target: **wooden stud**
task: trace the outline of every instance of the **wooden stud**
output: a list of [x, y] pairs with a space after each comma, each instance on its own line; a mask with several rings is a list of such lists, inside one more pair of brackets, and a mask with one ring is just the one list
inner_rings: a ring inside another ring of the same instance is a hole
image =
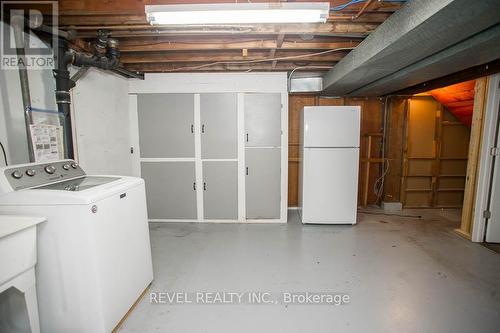
[[371, 148], [372, 144], [372, 136], [368, 134], [367, 139], [367, 152], [366, 157], [367, 159], [365, 163], [365, 177], [364, 181], [363, 202], [363, 206], [367, 206], [368, 204], [368, 193], [369, 189], [370, 171]]
[[[279, 34], [277, 38], [276, 44], [276, 48], [272, 50], [271, 49], [270, 57], [274, 57], [275, 55], [276, 50], [281, 48], [282, 47], [285, 35], [286, 34]], [[277, 64], [277, 60], [276, 60], [272, 62], [271, 68], [274, 69], [275, 69]]]
[[472, 225], [474, 213], [474, 203], [476, 195], [476, 182], [479, 166], [481, 140], [485, 107], [486, 105], [488, 80], [487, 76], [476, 80], [475, 91], [473, 114], [469, 147], [465, 189], [460, 229], [456, 231], [461, 235], [469, 239], [471, 238], [472, 232]]
[[442, 122], [443, 114], [444, 110], [441, 104], [439, 104], [439, 110], [436, 111], [435, 134], [434, 147], [435, 155], [433, 168], [433, 172], [431, 184], [433, 190], [431, 194], [430, 205], [432, 207], [436, 207], [438, 202], [438, 196], [439, 178], [438, 178], [440, 171], [441, 157], [442, 135]]

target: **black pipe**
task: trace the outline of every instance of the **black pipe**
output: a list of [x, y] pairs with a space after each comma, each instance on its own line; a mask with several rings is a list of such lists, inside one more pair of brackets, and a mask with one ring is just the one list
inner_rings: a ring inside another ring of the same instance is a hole
[[97, 40], [94, 44], [94, 53], [90, 55], [70, 50], [66, 41], [60, 38], [58, 43], [57, 50], [54, 50], [57, 67], [53, 71], [56, 83], [56, 102], [58, 106], [58, 110], [64, 117], [64, 135], [65, 157], [71, 159], [75, 158], [74, 157], [72, 130], [72, 123], [70, 111], [71, 98], [70, 91], [76, 84], [70, 77], [68, 66], [73, 65], [79, 67], [95, 67], [107, 70], [116, 70], [120, 66], [119, 58], [118, 41], [114, 39], [108, 38], [109, 33], [105, 31], [99, 31]]
[[74, 87], [75, 83], [70, 78], [70, 74], [68, 68], [69, 64], [73, 63], [74, 54], [68, 51], [68, 46], [65, 40], [59, 39], [57, 50], [54, 50], [56, 67], [53, 71], [53, 74], [55, 78], [56, 86], [56, 101], [59, 113], [64, 116], [64, 136], [65, 158], [73, 159], [74, 157], [72, 129], [72, 123], [70, 111], [71, 98], [69, 90]]

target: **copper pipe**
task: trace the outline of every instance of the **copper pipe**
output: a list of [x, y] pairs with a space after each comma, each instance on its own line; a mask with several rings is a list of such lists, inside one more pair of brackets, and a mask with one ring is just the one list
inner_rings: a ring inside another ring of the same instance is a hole
[[374, 1], [375, 0], [368, 0], [359, 11], [357, 14], [352, 17], [352, 20], [354, 20], [360, 17], [365, 11]]

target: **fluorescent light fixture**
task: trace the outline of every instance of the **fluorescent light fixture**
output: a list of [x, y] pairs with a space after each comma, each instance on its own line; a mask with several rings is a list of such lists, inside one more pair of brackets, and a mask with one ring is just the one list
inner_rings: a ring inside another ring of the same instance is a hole
[[185, 25], [208, 24], [237, 24], [260, 23], [305, 23], [326, 22], [329, 15], [329, 2], [291, 3], [281, 3], [240, 3], [206, 4], [158, 5], [146, 5], [145, 10], [148, 21], [153, 25]]

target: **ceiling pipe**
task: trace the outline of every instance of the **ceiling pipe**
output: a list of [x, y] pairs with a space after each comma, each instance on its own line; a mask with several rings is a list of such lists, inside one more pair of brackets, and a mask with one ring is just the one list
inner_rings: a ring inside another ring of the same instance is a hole
[[374, 1], [375, 0], [369, 0], [365, 2], [365, 3], [360, 10], [359, 10], [357, 14], [352, 17], [351, 20], [355, 20], [361, 16], [366, 10]]
[[109, 37], [109, 32], [104, 30], [100, 30], [96, 40], [93, 44], [93, 54], [90, 55], [82, 52], [79, 52], [69, 49], [67, 41], [63, 39], [59, 39], [57, 50], [55, 50], [55, 58], [57, 66], [53, 73], [56, 83], [56, 102], [58, 106], [58, 111], [64, 115], [64, 145], [66, 148], [65, 154], [67, 158], [73, 159], [74, 155], [72, 129], [72, 122], [70, 109], [71, 101], [70, 91], [75, 85], [75, 81], [70, 78], [69, 66], [73, 65], [77, 67], [86, 68], [77, 72], [73, 78], [78, 79], [86, 72], [89, 67], [93, 67], [108, 70], [112, 70], [120, 68], [118, 41]]

